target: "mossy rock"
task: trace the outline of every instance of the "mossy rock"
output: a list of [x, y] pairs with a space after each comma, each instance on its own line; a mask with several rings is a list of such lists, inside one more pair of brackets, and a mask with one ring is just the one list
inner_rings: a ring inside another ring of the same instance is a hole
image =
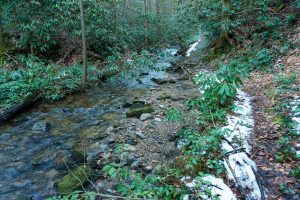
[[95, 126], [88, 128], [81, 131], [80, 133], [80, 137], [83, 139], [94, 139], [98, 137], [99, 137], [100, 134], [99, 127]]
[[59, 193], [63, 194], [70, 193], [78, 189], [79, 189], [89, 181], [93, 176], [93, 171], [90, 167], [80, 166], [75, 170], [71, 172], [73, 173], [70, 172], [62, 178], [57, 182], [57, 188]]
[[157, 100], [163, 100], [169, 99], [173, 98], [169, 95], [159, 95], [161, 96], [157, 97]]
[[86, 162], [85, 157], [83, 153], [85, 151], [81, 151], [78, 149], [72, 149], [71, 154], [72, 159], [77, 163], [80, 163], [81, 164], [85, 162], [85, 160]]
[[119, 119], [119, 115], [121, 114], [117, 113], [106, 113], [102, 116], [102, 120], [103, 119], [107, 121], [110, 121]]
[[149, 105], [145, 105], [144, 107], [140, 108], [136, 108], [128, 110], [126, 114], [126, 117], [130, 118], [131, 117], [135, 117], [140, 118], [140, 116], [144, 113], [151, 113], [155, 110]]

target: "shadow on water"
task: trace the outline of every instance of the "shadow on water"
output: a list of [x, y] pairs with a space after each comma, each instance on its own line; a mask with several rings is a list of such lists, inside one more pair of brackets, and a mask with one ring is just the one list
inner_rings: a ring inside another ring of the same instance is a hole
[[[47, 196], [56, 193], [54, 183], [67, 172], [65, 162], [72, 162], [72, 149], [93, 148], [85, 146], [90, 145], [101, 139], [101, 133], [105, 131], [109, 126], [114, 126], [116, 122], [121, 123], [126, 117], [123, 105], [128, 102], [131, 102], [143, 96], [149, 88], [155, 86], [150, 78], [163, 78], [165, 74], [164, 70], [161, 71], [151, 71], [140, 76], [138, 80], [128, 82], [127, 87], [110, 87], [106, 85], [88, 90], [86, 94], [79, 94], [68, 97], [62, 101], [49, 104], [40, 105], [19, 116], [10, 122], [0, 127], [0, 199], [25, 199], [29, 198], [38, 199], [43, 199]], [[166, 68], [170, 66], [170, 57], [174, 59], [175, 55], [176, 49], [166, 49], [170, 54], [169, 61], [162, 60], [158, 62]]]

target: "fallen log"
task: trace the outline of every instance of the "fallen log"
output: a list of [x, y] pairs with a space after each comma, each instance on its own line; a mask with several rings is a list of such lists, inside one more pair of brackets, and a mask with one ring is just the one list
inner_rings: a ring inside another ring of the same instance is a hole
[[30, 107], [37, 101], [40, 99], [40, 95], [32, 95], [22, 102], [13, 106], [9, 108], [4, 110], [0, 110], [0, 124], [7, 122], [26, 109]]

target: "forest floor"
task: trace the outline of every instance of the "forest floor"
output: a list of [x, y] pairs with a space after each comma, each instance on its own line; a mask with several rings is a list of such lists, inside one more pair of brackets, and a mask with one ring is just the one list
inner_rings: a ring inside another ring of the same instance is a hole
[[[297, 48], [291, 51], [286, 55], [277, 59], [273, 72], [255, 72], [251, 73], [252, 79], [245, 82], [244, 90], [253, 96], [252, 104], [255, 123], [253, 138], [251, 142], [252, 150], [252, 158], [258, 167], [258, 171], [262, 178], [262, 182], [267, 191], [268, 199], [300, 199], [300, 181], [295, 177], [291, 176], [291, 170], [296, 168], [300, 163], [295, 159], [287, 157], [280, 161], [277, 157], [281, 150], [280, 139], [288, 138], [289, 128], [285, 126], [284, 117], [291, 117], [291, 108], [288, 107], [283, 110], [278, 110], [277, 108], [292, 101], [295, 97], [300, 95], [300, 55], [299, 45]], [[300, 139], [299, 136], [291, 139], [285, 145], [289, 152], [292, 152], [288, 147], [295, 148]], [[290, 35], [290, 40], [293, 44], [300, 36], [300, 29], [298, 28], [295, 33]], [[293, 79], [289, 82], [284, 82], [296, 74], [296, 79]], [[283, 80], [278, 79], [279, 75]], [[279, 66], [285, 66], [283, 69]]]

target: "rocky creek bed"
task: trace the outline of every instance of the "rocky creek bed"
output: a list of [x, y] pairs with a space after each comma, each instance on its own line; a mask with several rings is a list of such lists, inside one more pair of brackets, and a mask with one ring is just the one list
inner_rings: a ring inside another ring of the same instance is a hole
[[137, 81], [127, 87], [113, 87], [103, 86], [89, 90], [86, 94], [70, 96], [63, 101], [50, 104], [42, 104], [21, 115], [10, 122], [0, 127], [0, 145], [1, 149], [0, 156], [0, 199], [20, 199], [29, 198], [42, 199], [57, 192], [57, 188], [63, 193], [75, 188], [60, 180], [70, 170], [75, 170], [84, 164], [91, 167], [87, 169], [86, 174], [93, 173], [96, 186], [101, 191], [108, 193], [112, 192], [113, 185], [107, 183], [98, 172], [104, 164], [114, 161], [119, 158], [113, 154], [117, 144], [127, 144], [128, 155], [122, 161], [132, 168], [142, 171], [150, 172], [159, 164], [173, 158], [178, 154], [174, 138], [179, 127], [171, 125], [164, 120], [164, 114], [169, 106], [182, 107], [184, 99], [194, 97], [197, 93], [197, 89], [182, 70], [175, 68], [173, 72], [171, 67], [166, 73], [166, 68], [170, 67], [169, 61], [175, 58], [176, 49], [167, 49], [170, 54], [169, 60], [160, 61], [164, 69], [158, 72], [154, 71], [142, 73]]
[[[102, 193], [115, 195], [114, 182], [106, 178], [101, 171], [103, 166], [112, 162], [120, 162], [131, 169], [149, 174], [164, 164], [175, 159], [181, 153], [176, 137], [181, 125], [172, 124], [164, 120], [167, 108], [174, 107], [184, 110], [184, 101], [198, 96], [200, 92], [190, 78], [189, 74], [182, 67], [169, 64], [176, 60], [176, 49], [166, 49], [165, 52], [169, 53], [169, 57], [158, 62], [161, 67], [160, 71], [141, 72], [137, 80], [124, 83], [125, 87], [113, 87], [106, 85], [88, 90], [86, 94], [80, 94], [68, 97], [63, 101], [47, 105], [43, 104], [16, 118], [4, 126], [0, 127], [0, 171], [0, 199], [22, 199], [26, 198], [41, 199], [59, 193], [69, 193], [93, 179], [93, 184], [87, 184], [87, 188], [92, 187]], [[256, 179], [256, 165], [248, 156], [251, 148], [248, 144], [253, 128], [253, 119], [251, 115], [251, 97], [239, 90], [236, 104], [241, 110], [236, 111], [236, 116], [228, 116], [228, 128], [232, 130], [232, 135], [227, 137], [222, 145], [222, 149], [232, 152], [224, 162], [228, 173], [228, 179], [232, 179], [235, 184], [231, 184], [229, 180], [223, 180], [213, 176], [205, 177], [206, 181], [210, 181], [213, 185], [210, 189], [222, 199], [236, 199], [236, 188], [241, 188], [248, 199], [263, 199], [264, 193]], [[232, 138], [241, 135], [243, 152], [236, 150]], [[183, 177], [182, 182], [193, 191], [194, 183], [191, 177]], [[191, 45], [187, 53], [188, 58], [201, 42], [201, 37], [196, 43]], [[126, 152], [122, 158], [114, 151], [124, 144], [126, 148], [120, 150]], [[203, 66], [196, 65], [193, 69], [189, 69], [189, 73], [199, 72]], [[81, 178], [80, 184], [74, 176]], [[184, 199], [190, 199], [187, 194]]]

